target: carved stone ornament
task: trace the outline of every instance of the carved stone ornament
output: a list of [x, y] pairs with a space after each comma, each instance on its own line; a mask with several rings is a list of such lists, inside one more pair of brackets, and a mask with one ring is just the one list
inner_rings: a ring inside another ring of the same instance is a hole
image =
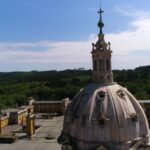
[[102, 113], [98, 120], [99, 123], [101, 128], [103, 128], [105, 125], [107, 119], [106, 118]]

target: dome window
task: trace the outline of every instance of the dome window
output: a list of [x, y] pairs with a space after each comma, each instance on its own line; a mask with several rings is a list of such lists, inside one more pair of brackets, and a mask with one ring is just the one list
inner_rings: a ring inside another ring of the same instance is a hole
[[98, 92], [97, 96], [98, 100], [104, 100], [105, 96], [106, 98], [106, 92], [102, 91], [101, 91], [99, 92]]
[[130, 117], [133, 122], [137, 122], [138, 121], [138, 117], [137, 114], [134, 113], [130, 115]]
[[122, 90], [118, 90], [117, 93], [118, 96], [123, 99], [126, 100], [126, 95], [124, 91]]

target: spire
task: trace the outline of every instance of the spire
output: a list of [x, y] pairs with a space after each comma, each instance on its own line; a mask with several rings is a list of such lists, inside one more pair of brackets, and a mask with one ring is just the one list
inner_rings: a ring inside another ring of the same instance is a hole
[[98, 35], [98, 41], [94, 44], [93, 42], [92, 45], [93, 49], [92, 50], [93, 66], [93, 81], [99, 83], [112, 83], [113, 81], [113, 77], [111, 65], [111, 52], [112, 54], [111, 48], [111, 44], [110, 42], [106, 42], [104, 36], [105, 36], [103, 32], [104, 23], [103, 22], [102, 15], [104, 12], [101, 8], [101, 0], [100, 2], [100, 10], [97, 12], [100, 14], [100, 18], [98, 24], [99, 29], [100, 27], [100, 31]]
[[102, 13], [104, 13], [104, 12], [101, 7], [102, 7], [101, 4], [101, 0], [100, 1], [100, 10], [98, 12], [100, 16], [100, 19], [98, 23], [98, 27], [100, 28], [100, 32], [99, 35], [104, 33], [103, 32], [102, 30], [104, 26], [104, 24], [102, 20]]
[[104, 36], [105, 36], [103, 32], [104, 23], [103, 22], [102, 15], [104, 12], [101, 8], [101, 0], [100, 2], [100, 8], [98, 12], [98, 13], [100, 16], [98, 24], [98, 26], [100, 29], [100, 31], [98, 35], [98, 40], [95, 45], [94, 43], [93, 46], [93, 50], [97, 49], [98, 50], [111, 50], [108, 48], [110, 48], [109, 44], [106, 42], [105, 41]]

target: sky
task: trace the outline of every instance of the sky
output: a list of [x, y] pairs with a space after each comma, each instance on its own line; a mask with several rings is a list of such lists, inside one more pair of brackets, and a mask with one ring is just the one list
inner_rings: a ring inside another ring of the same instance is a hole
[[[97, 13], [100, 7], [100, 0], [0, 0], [0, 72], [19, 71], [27, 71], [36, 70], [40, 71], [45, 70], [59, 70], [79, 68], [91, 69], [92, 64], [91, 53], [92, 48], [91, 43], [96, 41], [99, 30], [97, 24], [99, 17]], [[110, 41], [113, 52], [112, 59], [112, 69], [132, 69], [141, 66], [150, 65], [150, 0], [141, 0], [102, 0], [102, 9], [104, 10], [103, 21], [105, 23], [104, 32], [106, 41]]]

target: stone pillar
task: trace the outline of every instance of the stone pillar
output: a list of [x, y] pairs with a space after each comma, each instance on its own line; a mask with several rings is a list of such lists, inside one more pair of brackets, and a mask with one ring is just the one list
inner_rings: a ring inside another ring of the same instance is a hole
[[62, 100], [62, 114], [64, 115], [67, 109], [69, 102], [69, 98], [66, 98]]
[[3, 127], [4, 129], [8, 124], [8, 118], [10, 117], [6, 116], [0, 116], [0, 133], [1, 135], [3, 131]]
[[26, 123], [27, 127], [27, 134], [30, 138], [31, 137], [35, 134], [35, 115], [32, 114], [31, 116], [30, 113], [27, 117]]
[[2, 134], [2, 124], [1, 115], [0, 118], [0, 134]]

